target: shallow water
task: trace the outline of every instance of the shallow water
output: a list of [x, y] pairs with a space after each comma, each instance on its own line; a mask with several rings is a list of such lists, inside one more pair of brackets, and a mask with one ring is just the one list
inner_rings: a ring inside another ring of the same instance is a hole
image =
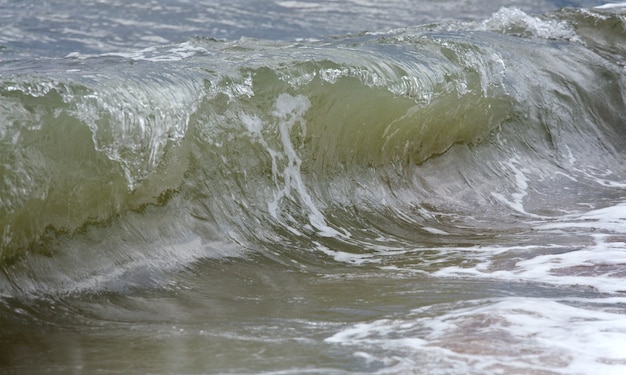
[[0, 297], [0, 368], [3, 373], [100, 373], [437, 374], [620, 374], [626, 370], [626, 268], [625, 71], [626, 7], [595, 2], [534, 2], [498, 4], [475, 1], [370, 3], [366, 1], [189, 3], [178, 0], [135, 5], [110, 1], [36, 4], [8, 2], [0, 4]]

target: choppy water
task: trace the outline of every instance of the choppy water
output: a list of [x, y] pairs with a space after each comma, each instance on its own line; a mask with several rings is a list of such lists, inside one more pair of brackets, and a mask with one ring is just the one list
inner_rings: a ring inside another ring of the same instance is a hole
[[70, 2], [0, 2], [0, 373], [51, 373], [494, 374], [623, 374], [626, 364], [626, 6], [596, 2], [493, 2], [333, 1], [189, 2], [178, 0], [132, 4], [114, 1]]

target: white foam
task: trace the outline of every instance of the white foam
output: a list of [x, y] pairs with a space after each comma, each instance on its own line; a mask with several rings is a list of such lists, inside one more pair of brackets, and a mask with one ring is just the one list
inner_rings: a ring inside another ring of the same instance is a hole
[[510, 170], [514, 174], [517, 190], [517, 192], [511, 194], [511, 199], [507, 198], [504, 194], [493, 192], [490, 194], [496, 199], [505, 204], [514, 210], [527, 216], [534, 217], [539, 217], [538, 215], [532, 214], [526, 211], [524, 207], [524, 200], [528, 194], [528, 177], [526, 177], [527, 170], [521, 166], [521, 163], [518, 157], [514, 157], [502, 163], [503, 167]]
[[425, 227], [422, 227], [422, 229], [432, 234], [441, 235], [449, 235], [449, 233], [439, 229], [431, 227]]
[[[494, 300], [479, 300], [448, 305], [431, 306], [414, 310], [407, 316], [400, 319], [385, 318], [371, 322], [351, 325], [324, 340], [329, 344], [355, 347], [355, 356], [371, 362], [378, 361], [385, 364], [395, 364], [394, 372], [419, 368], [425, 373], [467, 374], [486, 373], [537, 373], [590, 374], [594, 373], [611, 374], [621, 374], [626, 370], [626, 321], [623, 312], [601, 307], [608, 303], [616, 303], [614, 299], [592, 299], [584, 307], [577, 301], [516, 297]], [[618, 302], [625, 303], [626, 299], [622, 298]]]
[[[541, 221], [534, 225], [537, 236], [579, 238], [575, 245], [546, 244], [522, 248], [517, 246], [477, 247], [465, 248], [464, 251], [473, 253], [478, 262], [472, 265], [454, 266], [444, 267], [432, 273], [436, 277], [457, 277], [484, 278], [511, 281], [522, 281], [592, 289], [606, 293], [621, 293], [626, 291], [624, 280], [626, 276], [626, 240], [623, 236], [626, 232], [626, 203], [620, 203], [613, 206], [580, 213], [563, 215], [550, 221]], [[503, 264], [498, 263], [501, 254], [507, 254], [506, 259], [517, 259], [517, 261]], [[453, 252], [453, 249], [448, 249], [443, 252]]]
[[[198, 55], [205, 55], [209, 53], [205, 48], [197, 46], [190, 42], [183, 42], [183, 43], [172, 45], [165, 45], [158, 47], [153, 46], [133, 51], [124, 51], [110, 52], [98, 54], [88, 54], [77, 52], [71, 52], [64, 57], [83, 60], [95, 58], [108, 57], [117, 57], [130, 60], [137, 61], [166, 62], [180, 61]], [[160, 39], [154, 39], [149, 42], [162, 44], [168, 41]]]
[[333, 258], [335, 261], [340, 262], [357, 265], [360, 265], [368, 263], [380, 263], [381, 259], [375, 257], [375, 254], [351, 253], [337, 250], [333, 250], [315, 241], [316, 249]]
[[610, 170], [599, 170], [594, 168], [594, 170], [590, 171], [580, 168], [574, 168], [575, 171], [579, 173], [586, 178], [600, 185], [600, 186], [613, 188], [626, 189], [626, 183], [622, 181], [610, 179], [611, 176], [615, 176], [614, 172]]
[[606, 9], [625, 8], [626, 6], [626, 2], [621, 2], [619, 3], [607, 3], [599, 6], [595, 6], [594, 9]]
[[[306, 122], [303, 116], [312, 103], [303, 95], [294, 96], [284, 93], [278, 96], [272, 114], [276, 118], [281, 142], [282, 150], [277, 151], [270, 148], [266, 148], [272, 158], [272, 169], [273, 177], [278, 189], [274, 195], [274, 199], [268, 203], [268, 209], [273, 218], [281, 222], [289, 228], [294, 229], [296, 234], [300, 232], [281, 219], [279, 209], [281, 201], [287, 199], [298, 199], [308, 211], [307, 215], [310, 229], [314, 229], [320, 236], [328, 237], [349, 236], [347, 232], [341, 233], [327, 224], [323, 213], [319, 210], [310, 194], [302, 176], [300, 167], [302, 162], [291, 140], [291, 134], [298, 123], [302, 137], [306, 136]], [[280, 169], [279, 161], [286, 157], [286, 161]], [[297, 222], [292, 217], [290, 222]], [[292, 191], [297, 195], [293, 196]]]
[[553, 221], [537, 226], [537, 229], [544, 230], [555, 230], [582, 229], [593, 230], [595, 234], [600, 230], [606, 233], [617, 234], [626, 234], [626, 202], [616, 204], [616, 205], [575, 214], [570, 214], [562, 216]]
[[276, 4], [282, 7], [289, 8], [307, 9], [316, 8], [320, 8], [321, 4], [313, 2], [293, 1], [280, 1]]
[[481, 24], [483, 30], [507, 33], [508, 32], [545, 39], [562, 39], [574, 41], [581, 41], [573, 28], [567, 22], [549, 19], [543, 19], [538, 17], [532, 16], [517, 8], [502, 8]]

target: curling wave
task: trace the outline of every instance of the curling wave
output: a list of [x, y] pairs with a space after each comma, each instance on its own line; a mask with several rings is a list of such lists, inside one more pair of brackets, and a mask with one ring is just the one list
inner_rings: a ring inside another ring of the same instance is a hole
[[514, 9], [503, 9], [484, 22], [431, 25], [316, 42], [278, 43], [244, 39], [234, 42], [197, 39], [136, 54], [72, 55], [60, 60], [33, 62], [33, 66], [4, 65], [0, 74], [0, 261], [3, 272], [0, 293], [6, 295], [36, 292], [54, 293], [155, 282], [164, 270], [205, 257], [243, 256], [257, 252], [290, 264], [321, 264], [320, 256], [354, 262], [379, 261], [380, 251], [410, 247], [489, 244], [501, 234], [512, 235], [530, 230], [532, 220], [550, 222], [564, 213], [578, 212], [581, 197], [603, 197], [607, 202], [619, 198], [623, 191], [626, 132], [623, 126], [626, 85], [624, 74], [624, 20], [618, 13], [570, 9], [538, 18]]

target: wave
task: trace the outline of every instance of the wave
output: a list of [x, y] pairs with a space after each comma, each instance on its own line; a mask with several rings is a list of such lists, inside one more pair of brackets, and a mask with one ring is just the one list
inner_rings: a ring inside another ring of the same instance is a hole
[[203, 257], [235, 257], [259, 252], [280, 262], [317, 265], [320, 254], [360, 262], [381, 250], [489, 243], [495, 236], [529, 231], [529, 220], [549, 221], [565, 213], [580, 212], [580, 200], [612, 202], [623, 195], [625, 130], [624, 21], [619, 12], [604, 10], [564, 10], [539, 17], [514, 9], [502, 9], [484, 22], [445, 23], [317, 41], [285, 43], [246, 39], [231, 42], [200, 38], [130, 54], [70, 55], [63, 59], [9, 62], [0, 67], [0, 260], [3, 272], [0, 293], [7, 295], [114, 287], [155, 282], [164, 271]]

